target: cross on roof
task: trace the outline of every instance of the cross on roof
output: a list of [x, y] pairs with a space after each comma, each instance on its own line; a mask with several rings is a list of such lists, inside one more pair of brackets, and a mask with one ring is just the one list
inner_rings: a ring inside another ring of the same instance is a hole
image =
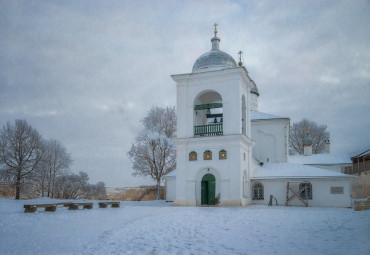
[[214, 26], [215, 28], [214, 32], [216, 38], [217, 35], [217, 25], [219, 24], [215, 23]]

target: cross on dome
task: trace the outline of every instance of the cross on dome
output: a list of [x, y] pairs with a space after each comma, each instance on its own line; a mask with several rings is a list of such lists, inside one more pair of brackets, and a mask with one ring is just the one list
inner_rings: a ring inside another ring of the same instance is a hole
[[239, 57], [239, 61], [238, 66], [242, 66], [243, 65], [242, 60], [242, 56], [243, 52], [241, 51], [238, 52]]
[[217, 37], [217, 28], [218, 24], [216, 22], [214, 25], [214, 33], [215, 37], [211, 38], [212, 47], [211, 51], [205, 53], [200, 56], [195, 62], [193, 66], [192, 72], [196, 71], [197, 70], [204, 69], [204, 71], [210, 70], [210, 68], [216, 68], [220, 69], [227, 68], [232, 68], [237, 67], [237, 65], [234, 59], [228, 54], [220, 50], [219, 46], [221, 38]]

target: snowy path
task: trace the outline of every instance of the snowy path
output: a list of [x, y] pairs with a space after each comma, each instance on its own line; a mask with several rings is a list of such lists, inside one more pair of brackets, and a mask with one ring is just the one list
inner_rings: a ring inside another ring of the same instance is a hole
[[162, 201], [156, 202], [121, 202], [121, 208], [100, 209], [95, 205], [93, 210], [69, 211], [65, 208], [58, 208], [56, 213], [42, 212], [24, 215], [22, 206], [26, 202], [0, 199], [0, 246], [3, 254], [295, 254], [370, 254], [370, 211], [355, 212], [351, 209], [249, 206], [242, 208], [222, 208], [176, 207]]

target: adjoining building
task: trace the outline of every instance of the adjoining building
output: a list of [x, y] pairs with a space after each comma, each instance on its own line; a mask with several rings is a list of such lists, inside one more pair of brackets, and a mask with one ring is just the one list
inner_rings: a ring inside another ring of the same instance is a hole
[[167, 200], [172, 201], [178, 206], [190, 206], [211, 205], [215, 203], [215, 199], [219, 194], [221, 206], [244, 206], [250, 204], [268, 204], [271, 199], [281, 205], [329, 206], [344, 207], [351, 207], [351, 176], [336, 172], [295, 163], [288, 162], [288, 147], [290, 119], [269, 114], [258, 111], [258, 89], [241, 60], [237, 63], [230, 55], [220, 50], [220, 40], [215, 27], [215, 36], [211, 39], [212, 49], [195, 60], [191, 73], [171, 75], [177, 86], [177, 136], [175, 140], [177, 153], [177, 170], [165, 177]]
[[345, 170], [345, 173], [350, 174], [356, 174], [365, 173], [369, 171], [370, 171], [370, 148], [367, 148], [360, 151], [355, 152], [350, 154], [350, 158], [353, 164], [351, 168], [349, 167], [348, 166]]

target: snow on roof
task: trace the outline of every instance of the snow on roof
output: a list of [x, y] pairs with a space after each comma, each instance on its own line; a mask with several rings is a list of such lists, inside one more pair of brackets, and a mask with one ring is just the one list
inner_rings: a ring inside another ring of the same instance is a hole
[[345, 154], [314, 154], [309, 156], [299, 155], [293, 155], [289, 156], [289, 162], [294, 163], [309, 165], [329, 165], [348, 164], [352, 164], [352, 162], [349, 154], [343, 153]]
[[251, 111], [251, 118], [252, 122], [254, 120], [260, 120], [277, 119], [288, 119], [287, 117], [283, 117], [270, 114], [256, 111]]
[[176, 170], [173, 170], [173, 171], [162, 177], [165, 178], [172, 178], [176, 177]]
[[272, 179], [287, 178], [291, 179], [304, 178], [355, 178], [352, 176], [332, 171], [314, 167], [294, 163], [284, 162], [282, 163], [264, 163], [263, 166], [258, 166], [255, 173], [251, 179]]

